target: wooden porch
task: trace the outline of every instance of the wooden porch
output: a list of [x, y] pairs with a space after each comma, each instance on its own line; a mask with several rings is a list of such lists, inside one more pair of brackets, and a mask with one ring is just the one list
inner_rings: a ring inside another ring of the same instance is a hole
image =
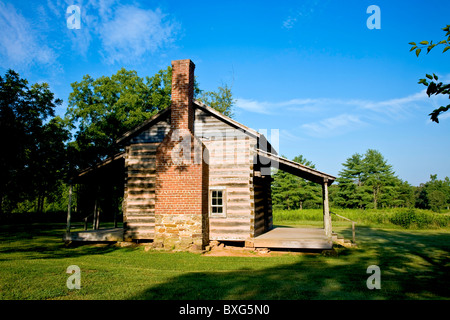
[[275, 227], [275, 228], [254, 238], [253, 244], [255, 248], [278, 248], [301, 249], [331, 249], [333, 245], [332, 239], [327, 236], [324, 228], [301, 228], [279, 227]]
[[123, 241], [124, 228], [104, 228], [106, 229], [86, 230], [75, 232], [66, 232], [63, 237], [63, 241], [72, 241], [95, 242], [114, 242]]

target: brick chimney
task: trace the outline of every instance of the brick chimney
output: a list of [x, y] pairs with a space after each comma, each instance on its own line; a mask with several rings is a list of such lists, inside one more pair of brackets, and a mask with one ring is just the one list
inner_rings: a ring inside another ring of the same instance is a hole
[[171, 116], [171, 129], [187, 129], [194, 133], [194, 113], [192, 105], [194, 93], [194, 73], [195, 65], [190, 59], [182, 60], [172, 61], [172, 93]]
[[155, 232], [154, 245], [158, 247], [184, 249], [194, 248], [199, 250], [209, 242], [208, 199], [208, 165], [200, 158], [204, 151], [204, 147], [200, 140], [194, 135], [194, 111], [193, 104], [194, 82], [194, 73], [195, 65], [190, 59], [172, 61], [172, 93], [171, 116], [171, 129], [157, 149], [156, 160], [155, 209]]

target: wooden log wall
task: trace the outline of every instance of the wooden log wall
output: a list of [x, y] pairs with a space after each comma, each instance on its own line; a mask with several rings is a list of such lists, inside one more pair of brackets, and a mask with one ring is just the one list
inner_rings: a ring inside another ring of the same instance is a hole
[[254, 219], [255, 208], [253, 182], [253, 160], [256, 143], [256, 138], [252, 138], [241, 130], [233, 127], [200, 109], [196, 109], [195, 120], [195, 133], [205, 145], [209, 152], [209, 188], [223, 187], [226, 191], [226, 215], [216, 216], [210, 214], [209, 218], [210, 226], [210, 240], [220, 240], [243, 241], [253, 237], [255, 220]]
[[[204, 144], [208, 150], [209, 178], [209, 188], [226, 188], [226, 213], [222, 215], [209, 215], [209, 230], [210, 240], [233, 241], [244, 241], [252, 238], [272, 228], [272, 217], [270, 191], [270, 177], [254, 177], [254, 160], [256, 149], [257, 139], [228, 124], [200, 108], [196, 108], [194, 127], [195, 134]], [[155, 217], [155, 191], [156, 169], [155, 165], [157, 148], [170, 128], [167, 117], [131, 139], [130, 144], [126, 147], [125, 168], [125, 184], [123, 208], [125, 227], [124, 239], [128, 240], [137, 239], [154, 239]]]
[[130, 144], [126, 147], [125, 170], [125, 183], [123, 209], [125, 231], [124, 236], [124, 240], [142, 239], [151, 240], [154, 238], [155, 218], [155, 194], [156, 150], [165, 135], [171, 127], [165, 118], [149, 129], [131, 139]]

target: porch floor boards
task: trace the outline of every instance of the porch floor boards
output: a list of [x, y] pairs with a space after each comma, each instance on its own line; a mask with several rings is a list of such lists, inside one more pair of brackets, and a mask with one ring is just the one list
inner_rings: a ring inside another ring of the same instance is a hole
[[[278, 248], [301, 249], [330, 249], [334, 246], [332, 240], [325, 235], [325, 230], [322, 228], [301, 228], [275, 227], [275, 228], [254, 238], [254, 248]], [[102, 242], [114, 242], [123, 241], [124, 232], [124, 228], [108, 228], [106, 229], [90, 230], [66, 233], [64, 234], [63, 239], [65, 241]]]
[[333, 247], [333, 243], [331, 239], [327, 237], [323, 228], [299, 228], [277, 227], [269, 231], [254, 238], [254, 248], [280, 248], [303, 249], [330, 249]]

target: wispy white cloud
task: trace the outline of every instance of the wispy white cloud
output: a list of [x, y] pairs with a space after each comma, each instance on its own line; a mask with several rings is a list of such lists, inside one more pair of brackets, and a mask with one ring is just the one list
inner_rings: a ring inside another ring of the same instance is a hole
[[44, 39], [40, 38], [39, 34], [36, 30], [21, 13], [18, 12], [15, 7], [11, 4], [0, 2], [0, 66], [6, 68], [27, 68], [35, 64], [54, 65], [58, 55], [55, 50], [49, 47]]
[[287, 29], [289, 29], [293, 28], [297, 20], [297, 17], [295, 16], [288, 16], [282, 23], [283, 27]]
[[[124, 5], [119, 0], [90, 0], [79, 4], [81, 11], [81, 29], [68, 32], [69, 36], [72, 40], [74, 50], [83, 56], [93, 48], [93, 44], [105, 63], [110, 64], [118, 63], [141, 62], [153, 54], [173, 45], [178, 35], [181, 24], [159, 9], [142, 8], [139, 4], [132, 3]], [[67, 7], [67, 0], [66, 3], [60, 3], [60, 7]]]
[[337, 134], [341, 134], [357, 130], [367, 125], [365, 121], [361, 120], [361, 117], [357, 115], [347, 114], [342, 114], [337, 116], [324, 119], [316, 122], [305, 124], [301, 126], [309, 135], [313, 136], [322, 137], [333, 136]]
[[237, 98], [236, 101], [236, 107], [248, 111], [263, 114], [276, 114], [282, 107], [290, 111], [317, 111], [320, 105], [324, 104], [330, 99], [293, 99], [285, 101], [277, 102], [258, 101], [253, 99]]
[[[32, 66], [47, 67], [47, 70], [61, 68], [61, 59], [69, 54], [84, 57], [88, 55], [98, 55], [106, 64], [140, 62], [152, 55], [160, 52], [173, 45], [181, 28], [180, 24], [171, 17], [157, 8], [149, 8], [136, 2], [124, 4], [117, 0], [81, 0], [76, 3], [80, 8], [81, 29], [69, 30], [66, 25], [66, 20], [70, 15], [66, 11], [69, 6], [75, 4], [71, 0], [48, 0], [36, 6], [35, 14], [30, 17], [17, 10], [14, 3], [0, 2], [0, 67], [24, 69]], [[24, 10], [29, 15], [29, 10]]]
[[[394, 121], [401, 121], [415, 116], [419, 112], [425, 116], [430, 112], [444, 103], [445, 97], [433, 97], [429, 98], [424, 90], [407, 96], [379, 101], [372, 100], [356, 99], [312, 98], [298, 99], [292, 99], [284, 101], [272, 102], [262, 102], [255, 100], [241, 98], [237, 100], [236, 107], [244, 111], [270, 115], [274, 116], [279, 115], [284, 116], [288, 113], [291, 118], [298, 118], [299, 126], [304, 134], [316, 137], [326, 137], [345, 134], [378, 123], [386, 123]], [[446, 115], [443, 119], [450, 117]]]
[[290, 29], [294, 28], [297, 23], [301, 20], [309, 17], [314, 14], [314, 13], [319, 6], [326, 7], [327, 5], [323, 0], [319, 2], [319, 0], [303, 0], [300, 6], [293, 10], [291, 9], [290, 13], [282, 22], [282, 27], [286, 29]]
[[115, 11], [113, 17], [109, 19], [103, 18], [101, 27], [99, 29], [99, 36], [103, 45], [103, 53], [105, 60], [110, 63], [135, 61], [142, 58], [147, 54], [155, 53], [157, 50], [173, 43], [175, 35], [179, 26], [176, 22], [168, 20], [166, 15], [162, 13], [160, 9], [152, 10], [147, 10], [132, 6], [119, 6]]
[[426, 102], [430, 102], [425, 90], [405, 97], [383, 100], [385, 101], [361, 101], [360, 106], [364, 109], [370, 110], [375, 112], [380, 113], [391, 118], [397, 118], [404, 117], [410, 114], [412, 110], [418, 108]]
[[236, 107], [242, 109], [246, 111], [263, 114], [270, 114], [270, 104], [266, 102], [261, 102], [254, 100], [247, 99], [241, 98], [237, 98], [236, 101]]
[[439, 120], [443, 120], [448, 119], [450, 118], [450, 112], [445, 112], [447, 113], [444, 113], [439, 116]]

